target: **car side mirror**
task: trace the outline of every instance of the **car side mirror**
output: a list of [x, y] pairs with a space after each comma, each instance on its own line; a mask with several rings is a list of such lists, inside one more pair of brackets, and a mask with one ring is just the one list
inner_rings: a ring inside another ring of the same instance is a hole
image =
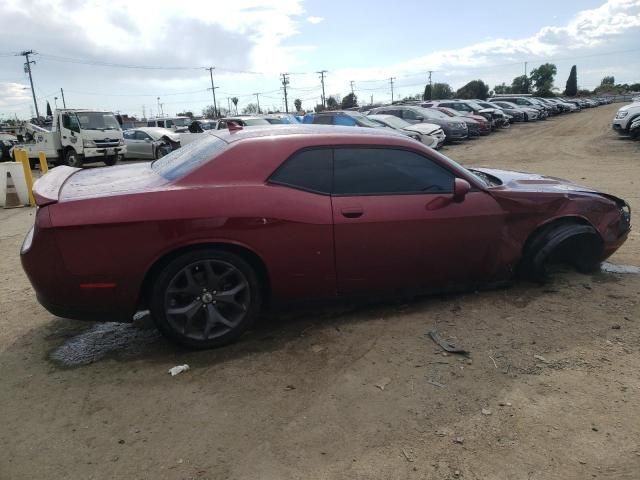
[[471, 189], [471, 185], [466, 180], [459, 178], [455, 178], [453, 188], [453, 200], [459, 203], [463, 201]]

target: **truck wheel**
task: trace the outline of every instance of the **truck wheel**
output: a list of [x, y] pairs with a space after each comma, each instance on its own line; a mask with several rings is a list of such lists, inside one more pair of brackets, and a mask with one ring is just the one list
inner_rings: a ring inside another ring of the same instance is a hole
[[113, 156], [105, 157], [104, 162], [107, 166], [112, 166], [116, 164], [118, 160], [118, 156], [116, 155]]
[[77, 168], [81, 168], [83, 164], [83, 160], [81, 155], [77, 154], [77, 153], [73, 148], [69, 148], [69, 149], [65, 151], [65, 164], [71, 167]]

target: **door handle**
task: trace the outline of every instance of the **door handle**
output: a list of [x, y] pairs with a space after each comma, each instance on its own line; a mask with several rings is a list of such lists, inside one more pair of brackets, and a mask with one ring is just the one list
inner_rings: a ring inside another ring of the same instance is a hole
[[342, 215], [346, 218], [358, 218], [362, 216], [364, 212], [362, 208], [346, 208], [341, 210]]

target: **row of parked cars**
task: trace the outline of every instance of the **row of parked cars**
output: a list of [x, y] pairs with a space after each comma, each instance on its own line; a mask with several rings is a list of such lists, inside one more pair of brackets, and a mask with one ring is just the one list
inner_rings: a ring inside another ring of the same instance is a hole
[[[158, 124], [125, 131], [125, 139], [128, 158], [159, 158], [173, 150], [198, 138], [201, 133], [211, 130], [227, 129], [233, 124], [246, 127], [301, 123], [391, 129], [419, 141], [436, 150], [446, 143], [457, 142], [475, 137], [488, 135], [496, 130], [509, 128], [513, 123], [541, 121], [558, 114], [577, 112], [584, 108], [589, 108], [611, 102], [604, 97], [584, 98], [544, 98], [527, 95], [502, 95], [485, 100], [477, 99], [456, 99], [402, 102], [386, 105], [367, 106], [344, 110], [309, 113], [303, 116], [288, 114], [278, 114], [247, 116], [243, 115], [213, 120], [203, 119], [180, 123], [180, 130], [163, 128]], [[172, 122], [171, 128], [177, 125], [177, 120]], [[167, 122], [166, 118], [157, 121]]]
[[640, 96], [634, 97], [632, 103], [624, 106], [619, 109], [614, 118], [612, 124], [613, 129], [622, 135], [627, 135], [635, 139], [640, 139]]

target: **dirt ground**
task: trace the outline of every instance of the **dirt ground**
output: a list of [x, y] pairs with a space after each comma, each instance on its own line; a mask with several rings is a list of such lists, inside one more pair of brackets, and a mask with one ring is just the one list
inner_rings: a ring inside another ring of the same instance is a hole
[[[326, 306], [271, 314], [236, 345], [214, 351], [188, 352], [171, 346], [142, 320], [135, 325], [79, 323], [50, 316], [37, 302], [19, 263], [18, 248], [33, 219], [31, 209], [0, 210], [0, 479], [524, 479], [640, 479], [640, 275], [559, 273], [547, 286], [520, 284], [504, 290], [363, 305]], [[640, 143], [617, 138], [609, 124], [619, 106], [614, 104], [533, 124], [518, 125], [490, 136], [445, 148], [444, 153], [464, 164], [534, 171], [568, 178], [626, 198], [636, 212], [640, 210]], [[469, 358], [444, 354], [425, 334], [432, 328], [471, 351]], [[640, 239], [636, 230], [611, 262], [640, 266]], [[187, 363], [192, 369], [172, 378], [169, 367]]]

